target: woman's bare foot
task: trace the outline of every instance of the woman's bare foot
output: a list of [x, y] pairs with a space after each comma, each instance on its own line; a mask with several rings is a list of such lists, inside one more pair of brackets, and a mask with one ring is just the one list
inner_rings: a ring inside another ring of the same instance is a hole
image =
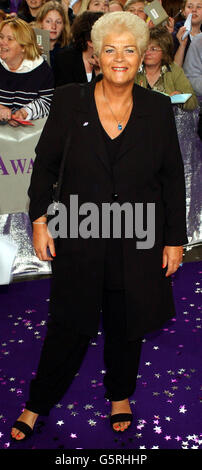
[[[111, 416], [115, 414], [124, 413], [128, 413], [132, 414], [128, 398], [125, 399], [120, 401], [112, 401], [112, 405]], [[113, 424], [113, 429], [117, 431], [119, 431], [119, 430], [123, 431], [128, 428], [131, 423], [130, 421], [125, 421], [123, 422], [118, 422]]]
[[[18, 419], [18, 421], [21, 421], [25, 423], [31, 427], [33, 429], [35, 423], [37, 418], [39, 415], [30, 411], [26, 409], [25, 408], [23, 412]], [[19, 440], [21, 440], [25, 438], [25, 434], [24, 433], [19, 431], [19, 429], [13, 427], [11, 431], [11, 435], [14, 439]]]

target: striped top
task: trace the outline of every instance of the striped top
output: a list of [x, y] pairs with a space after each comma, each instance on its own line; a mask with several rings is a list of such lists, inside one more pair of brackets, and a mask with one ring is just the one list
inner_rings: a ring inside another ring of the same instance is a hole
[[26, 110], [28, 114], [27, 119], [33, 120], [45, 117], [49, 114], [50, 107], [54, 89], [54, 80], [52, 71], [46, 61], [43, 61], [39, 66], [27, 72], [21, 73], [14, 72], [7, 70], [0, 62], [0, 104], [9, 107], [14, 112], [18, 109], [22, 108]]

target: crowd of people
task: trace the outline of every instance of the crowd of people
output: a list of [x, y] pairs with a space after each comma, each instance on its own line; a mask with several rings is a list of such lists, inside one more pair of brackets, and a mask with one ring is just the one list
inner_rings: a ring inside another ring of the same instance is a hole
[[[92, 80], [101, 72], [97, 58], [94, 53], [91, 38], [91, 29], [95, 21], [102, 15], [108, 12], [121, 11], [127, 11], [142, 18], [147, 24], [150, 32], [150, 41], [142, 66], [136, 75], [136, 83], [144, 87], [171, 95], [179, 93], [190, 93], [191, 97], [183, 106], [183, 110], [194, 110], [198, 105], [196, 95], [202, 96], [202, 55], [201, 51], [202, 33], [202, 0], [182, 0], [182, 9], [180, 22], [170, 16], [165, 24], [155, 27], [145, 12], [146, 0], [78, 0], [76, 2], [67, 0], [56, 1], [36, 0], [1, 0], [0, 5], [0, 78], [1, 87], [0, 102], [0, 122], [4, 123], [7, 118], [11, 125], [17, 125], [16, 121], [11, 120], [11, 116], [27, 119], [37, 119], [48, 115], [54, 88], [61, 85], [74, 82], [82, 83]], [[34, 26], [50, 33], [49, 58], [49, 66], [43, 53], [43, 45], [38, 45], [34, 32]], [[183, 38], [186, 30], [184, 23], [190, 12], [192, 15], [191, 30], [187, 36]], [[31, 54], [26, 51], [31, 48], [36, 52]]]

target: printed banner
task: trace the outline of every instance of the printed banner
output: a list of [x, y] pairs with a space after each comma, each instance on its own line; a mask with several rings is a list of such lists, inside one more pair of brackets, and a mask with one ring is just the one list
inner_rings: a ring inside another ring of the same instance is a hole
[[44, 118], [39, 120], [33, 121], [34, 126], [26, 127], [21, 126], [14, 128], [7, 124], [5, 125], [0, 125], [0, 214], [8, 214], [28, 211], [29, 199], [27, 195], [27, 191], [29, 186], [35, 155], [35, 149], [47, 118]]

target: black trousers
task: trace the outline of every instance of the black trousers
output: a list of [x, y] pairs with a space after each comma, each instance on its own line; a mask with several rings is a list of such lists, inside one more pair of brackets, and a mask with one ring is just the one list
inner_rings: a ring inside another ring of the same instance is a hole
[[[30, 386], [29, 400], [26, 403], [26, 409], [42, 415], [48, 415], [52, 407], [59, 402], [72, 382], [81, 365], [89, 344], [91, 337], [77, 333], [69, 328], [64, 329], [64, 325], [51, 319], [49, 320], [47, 332], [43, 345], [36, 377], [31, 381]], [[142, 341], [141, 337], [134, 341], [127, 341], [126, 335], [125, 295], [123, 289], [109, 289], [105, 288], [103, 292], [103, 304], [102, 308], [104, 335], [105, 335], [104, 350], [104, 360], [106, 371], [103, 382], [106, 389], [105, 397], [112, 401], [118, 401], [130, 397], [135, 391]]]

